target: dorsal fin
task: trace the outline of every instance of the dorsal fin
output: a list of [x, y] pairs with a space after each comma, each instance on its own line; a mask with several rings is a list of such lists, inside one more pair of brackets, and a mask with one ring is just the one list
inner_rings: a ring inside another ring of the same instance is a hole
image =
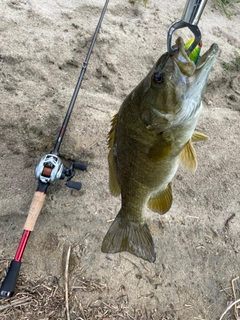
[[113, 118], [111, 122], [112, 127], [108, 135], [108, 146], [110, 150], [109, 151], [108, 159], [109, 169], [109, 186], [111, 193], [115, 196], [119, 196], [121, 191], [119, 183], [117, 176], [117, 168], [116, 155], [114, 155], [115, 140], [117, 121], [118, 123], [118, 114], [116, 114]]
[[160, 192], [156, 195], [148, 200], [148, 207], [153, 211], [157, 212], [161, 214], [165, 214], [170, 208], [172, 203], [172, 194], [171, 183], [169, 183], [166, 189]]
[[191, 141], [192, 140], [189, 140], [184, 147], [179, 156], [180, 163], [191, 172], [195, 172], [197, 167], [197, 162], [196, 153]]
[[118, 120], [118, 114], [115, 114], [111, 121], [111, 128], [108, 135], [108, 147], [111, 148], [113, 147], [115, 140], [116, 128]]

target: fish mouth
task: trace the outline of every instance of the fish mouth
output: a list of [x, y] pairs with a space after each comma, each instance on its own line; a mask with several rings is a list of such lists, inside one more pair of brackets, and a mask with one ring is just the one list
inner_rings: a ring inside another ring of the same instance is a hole
[[201, 68], [205, 65], [212, 62], [215, 58], [218, 52], [219, 48], [217, 44], [215, 43], [210, 46], [210, 47], [198, 60], [196, 65], [196, 69], [200, 69]]
[[173, 59], [178, 66], [182, 74], [186, 76], [191, 77], [197, 70], [198, 72], [202, 69], [206, 70], [207, 67], [211, 67], [214, 61], [219, 49], [217, 44], [212, 44], [208, 50], [201, 56], [199, 58], [196, 64], [192, 61], [190, 60], [184, 47], [184, 42], [183, 40], [180, 36], [176, 41], [176, 46], [178, 47], [178, 51], [173, 55]]

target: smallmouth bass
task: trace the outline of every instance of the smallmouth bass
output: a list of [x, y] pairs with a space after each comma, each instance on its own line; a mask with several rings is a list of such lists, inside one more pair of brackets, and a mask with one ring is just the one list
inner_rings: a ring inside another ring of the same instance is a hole
[[189, 58], [184, 48], [184, 42], [180, 36], [176, 42], [178, 50], [173, 56], [166, 53], [162, 55], [145, 78], [139, 84], [126, 98], [121, 106], [118, 114], [114, 116], [108, 138], [109, 153], [108, 157], [109, 169], [109, 184], [111, 193], [115, 196], [121, 195], [121, 209], [104, 238], [102, 245], [102, 252], [111, 253], [127, 251], [150, 262], [154, 262], [156, 258], [153, 240], [144, 217], [144, 211], [147, 206], [153, 211], [163, 214], [170, 209], [172, 202], [172, 192], [171, 183], [180, 163], [194, 173], [197, 166], [196, 154], [192, 142], [206, 140], [207, 136], [194, 130], [202, 109], [202, 97], [204, 93], [209, 73], [218, 52], [218, 46], [214, 43], [205, 54], [199, 58], [196, 64]]

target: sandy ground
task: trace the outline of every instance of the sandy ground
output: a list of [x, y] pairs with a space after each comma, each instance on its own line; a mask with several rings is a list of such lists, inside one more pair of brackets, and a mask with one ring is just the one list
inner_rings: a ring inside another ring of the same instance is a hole
[[[108, 255], [101, 253], [100, 246], [105, 233], [120, 207], [120, 199], [112, 197], [108, 188], [107, 146], [106, 141], [112, 116], [116, 113], [125, 97], [147, 73], [154, 63], [166, 50], [166, 34], [171, 23], [182, 16], [184, 1], [164, 1], [150, 0], [146, 8], [137, 3], [133, 5], [127, 0], [110, 1], [60, 152], [62, 161], [67, 165], [70, 159], [87, 163], [87, 172], [76, 172], [75, 181], [81, 181], [83, 185], [80, 192], [66, 188], [61, 180], [49, 187], [46, 202], [30, 239], [24, 255], [16, 294], [35, 294], [34, 304], [4, 309], [2, 319], [65, 319], [64, 276], [67, 249], [71, 244], [71, 253], [69, 263], [69, 298], [71, 319], [118, 319], [217, 320], [229, 304], [235, 300], [231, 280], [240, 276], [239, 213], [240, 206], [239, 195], [240, 191], [239, 150], [240, 75], [236, 65], [236, 52], [240, 53], [240, 5], [236, 3], [227, 9], [232, 13], [231, 19], [227, 18], [213, 0], [209, 1], [199, 24], [202, 34], [204, 52], [214, 41], [220, 46], [220, 52], [212, 70], [203, 102], [204, 109], [196, 129], [209, 135], [210, 140], [196, 145], [199, 164], [197, 172], [193, 175], [183, 169], [179, 170], [173, 182], [174, 203], [171, 209], [164, 217], [150, 211], [145, 213], [156, 245], [157, 258], [155, 263], [151, 264], [127, 253]], [[0, 118], [0, 176], [1, 180], [0, 197], [0, 273], [3, 278], [7, 267], [6, 259], [12, 259], [16, 251], [31, 200], [37, 185], [33, 172], [41, 156], [52, 150], [64, 117], [102, 9], [105, 1], [95, 0], [78, 1], [50, 0], [2, 0], [0, 26]], [[47, 280], [45, 295], [32, 290], [39, 279]], [[232, 308], [223, 319], [235, 319]], [[54, 288], [58, 288], [57, 294], [47, 295]], [[239, 296], [240, 282], [235, 291]], [[50, 303], [53, 299], [58, 300], [58, 304]]]

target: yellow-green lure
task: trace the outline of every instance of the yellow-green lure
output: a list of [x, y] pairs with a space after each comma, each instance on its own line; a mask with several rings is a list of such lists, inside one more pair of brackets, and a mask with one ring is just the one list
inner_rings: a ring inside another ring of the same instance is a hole
[[[200, 42], [189, 55], [190, 60], [191, 60], [196, 64], [199, 58], [202, 45], [202, 41], [200, 41]], [[190, 47], [194, 40], [194, 38], [191, 39], [186, 43], [184, 47], [186, 51]]]

